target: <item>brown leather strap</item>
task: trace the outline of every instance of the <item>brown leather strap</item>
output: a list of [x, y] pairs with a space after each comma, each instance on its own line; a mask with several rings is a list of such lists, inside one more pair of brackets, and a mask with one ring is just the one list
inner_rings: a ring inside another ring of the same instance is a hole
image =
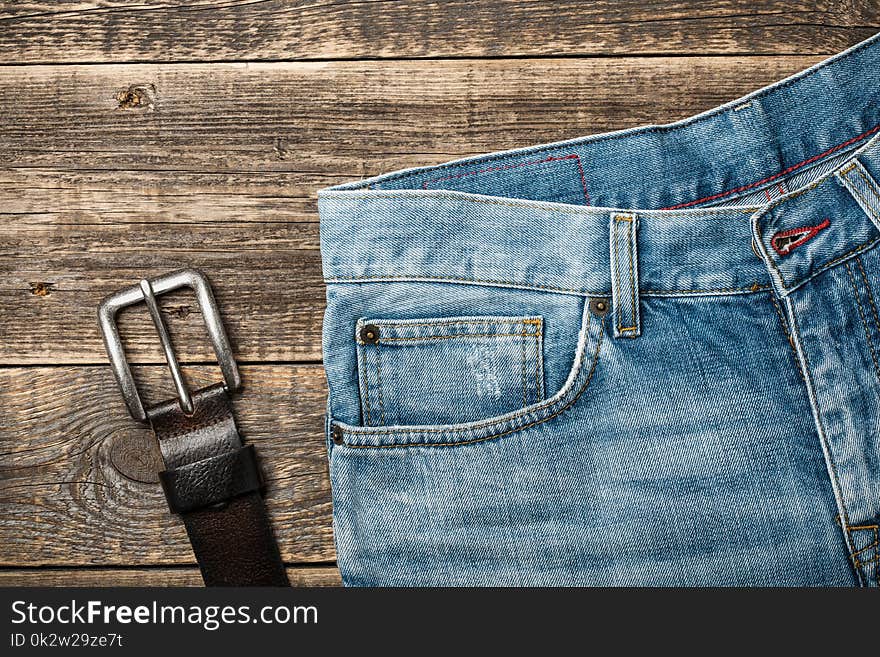
[[169, 505], [183, 519], [206, 586], [290, 586], [259, 490], [260, 480], [253, 446], [243, 446], [233, 414], [230, 400], [222, 383], [193, 393], [194, 413], [186, 416], [175, 399], [148, 409], [147, 414], [157, 438], [166, 470], [160, 475]]

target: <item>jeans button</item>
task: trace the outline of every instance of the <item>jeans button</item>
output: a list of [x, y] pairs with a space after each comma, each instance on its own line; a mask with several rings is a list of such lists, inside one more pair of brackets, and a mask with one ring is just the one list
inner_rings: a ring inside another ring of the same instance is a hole
[[370, 344], [374, 344], [378, 342], [380, 333], [378, 327], [371, 324], [369, 324], [362, 327], [360, 334], [361, 340], [365, 343]]
[[608, 312], [610, 308], [610, 305], [607, 299], [603, 298], [591, 298], [589, 305], [590, 311], [595, 315], [599, 317], [604, 317]]

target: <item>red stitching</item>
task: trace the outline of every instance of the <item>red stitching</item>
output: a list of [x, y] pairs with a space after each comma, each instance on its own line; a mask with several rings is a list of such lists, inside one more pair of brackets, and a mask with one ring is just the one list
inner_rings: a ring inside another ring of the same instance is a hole
[[866, 132], [833, 147], [819, 154], [793, 165], [778, 173], [761, 180], [733, 189], [717, 194], [705, 197], [692, 201], [662, 208], [664, 210], [672, 210], [686, 208], [697, 204], [722, 198], [731, 194], [742, 192], [775, 180], [792, 172], [802, 167], [815, 162], [831, 154], [880, 131], [880, 124]]
[[575, 154], [574, 157], [576, 158], [577, 164], [580, 174], [586, 205], [591, 205], [590, 197], [587, 189], [587, 185], [584, 171], [581, 160], [579, 156]]
[[551, 162], [575, 159], [577, 164], [584, 194], [587, 205], [590, 205], [590, 198], [587, 187], [583, 166], [579, 155], [575, 154], [570, 154], [562, 157], [550, 156], [544, 159], [482, 169], [469, 171], [463, 173], [442, 177], [430, 179], [423, 182], [422, 188], [427, 190], [430, 183], [439, 182], [447, 180], [456, 179], [479, 174], [493, 172]]
[[[830, 226], [830, 219], [826, 218], [819, 224], [812, 226], [805, 226], [778, 232], [771, 237], [771, 245], [778, 254], [782, 256], [788, 255], [793, 249], [803, 244], [814, 237], [820, 231]], [[801, 237], [791, 242], [787, 242], [784, 246], [780, 247], [776, 244], [778, 239], [792, 236], [802, 233]]]

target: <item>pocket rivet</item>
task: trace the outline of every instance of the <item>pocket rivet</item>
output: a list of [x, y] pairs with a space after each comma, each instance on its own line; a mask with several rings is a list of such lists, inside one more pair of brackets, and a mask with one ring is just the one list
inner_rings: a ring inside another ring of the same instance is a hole
[[337, 445], [341, 445], [344, 441], [344, 437], [343, 432], [340, 427], [334, 425], [332, 432], [332, 438], [333, 442]]
[[379, 328], [374, 325], [365, 325], [361, 330], [360, 335], [361, 339], [364, 343], [373, 344], [377, 343], [379, 339]]
[[595, 315], [601, 317], [607, 314], [609, 310], [609, 304], [607, 300], [603, 298], [594, 298], [590, 300], [590, 311]]

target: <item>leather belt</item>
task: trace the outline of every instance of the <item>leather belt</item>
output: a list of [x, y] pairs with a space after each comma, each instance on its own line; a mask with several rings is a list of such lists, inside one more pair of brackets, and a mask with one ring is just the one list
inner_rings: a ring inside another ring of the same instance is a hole
[[[182, 518], [205, 583], [209, 586], [290, 586], [261, 494], [262, 481], [254, 447], [243, 443], [236, 424], [229, 394], [241, 388], [240, 376], [207, 278], [196, 270], [180, 270], [122, 290], [105, 298], [99, 308], [99, 321], [112, 367], [130, 413], [137, 420], [149, 423], [155, 433], [165, 468], [159, 475], [170, 509]], [[190, 287], [196, 294], [224, 381], [191, 393], [187, 388], [155, 296], [182, 287]], [[122, 308], [142, 302], [146, 303], [160, 340], [179, 397], [145, 408], [139, 394], [126, 358], [116, 324], [116, 315]]]

